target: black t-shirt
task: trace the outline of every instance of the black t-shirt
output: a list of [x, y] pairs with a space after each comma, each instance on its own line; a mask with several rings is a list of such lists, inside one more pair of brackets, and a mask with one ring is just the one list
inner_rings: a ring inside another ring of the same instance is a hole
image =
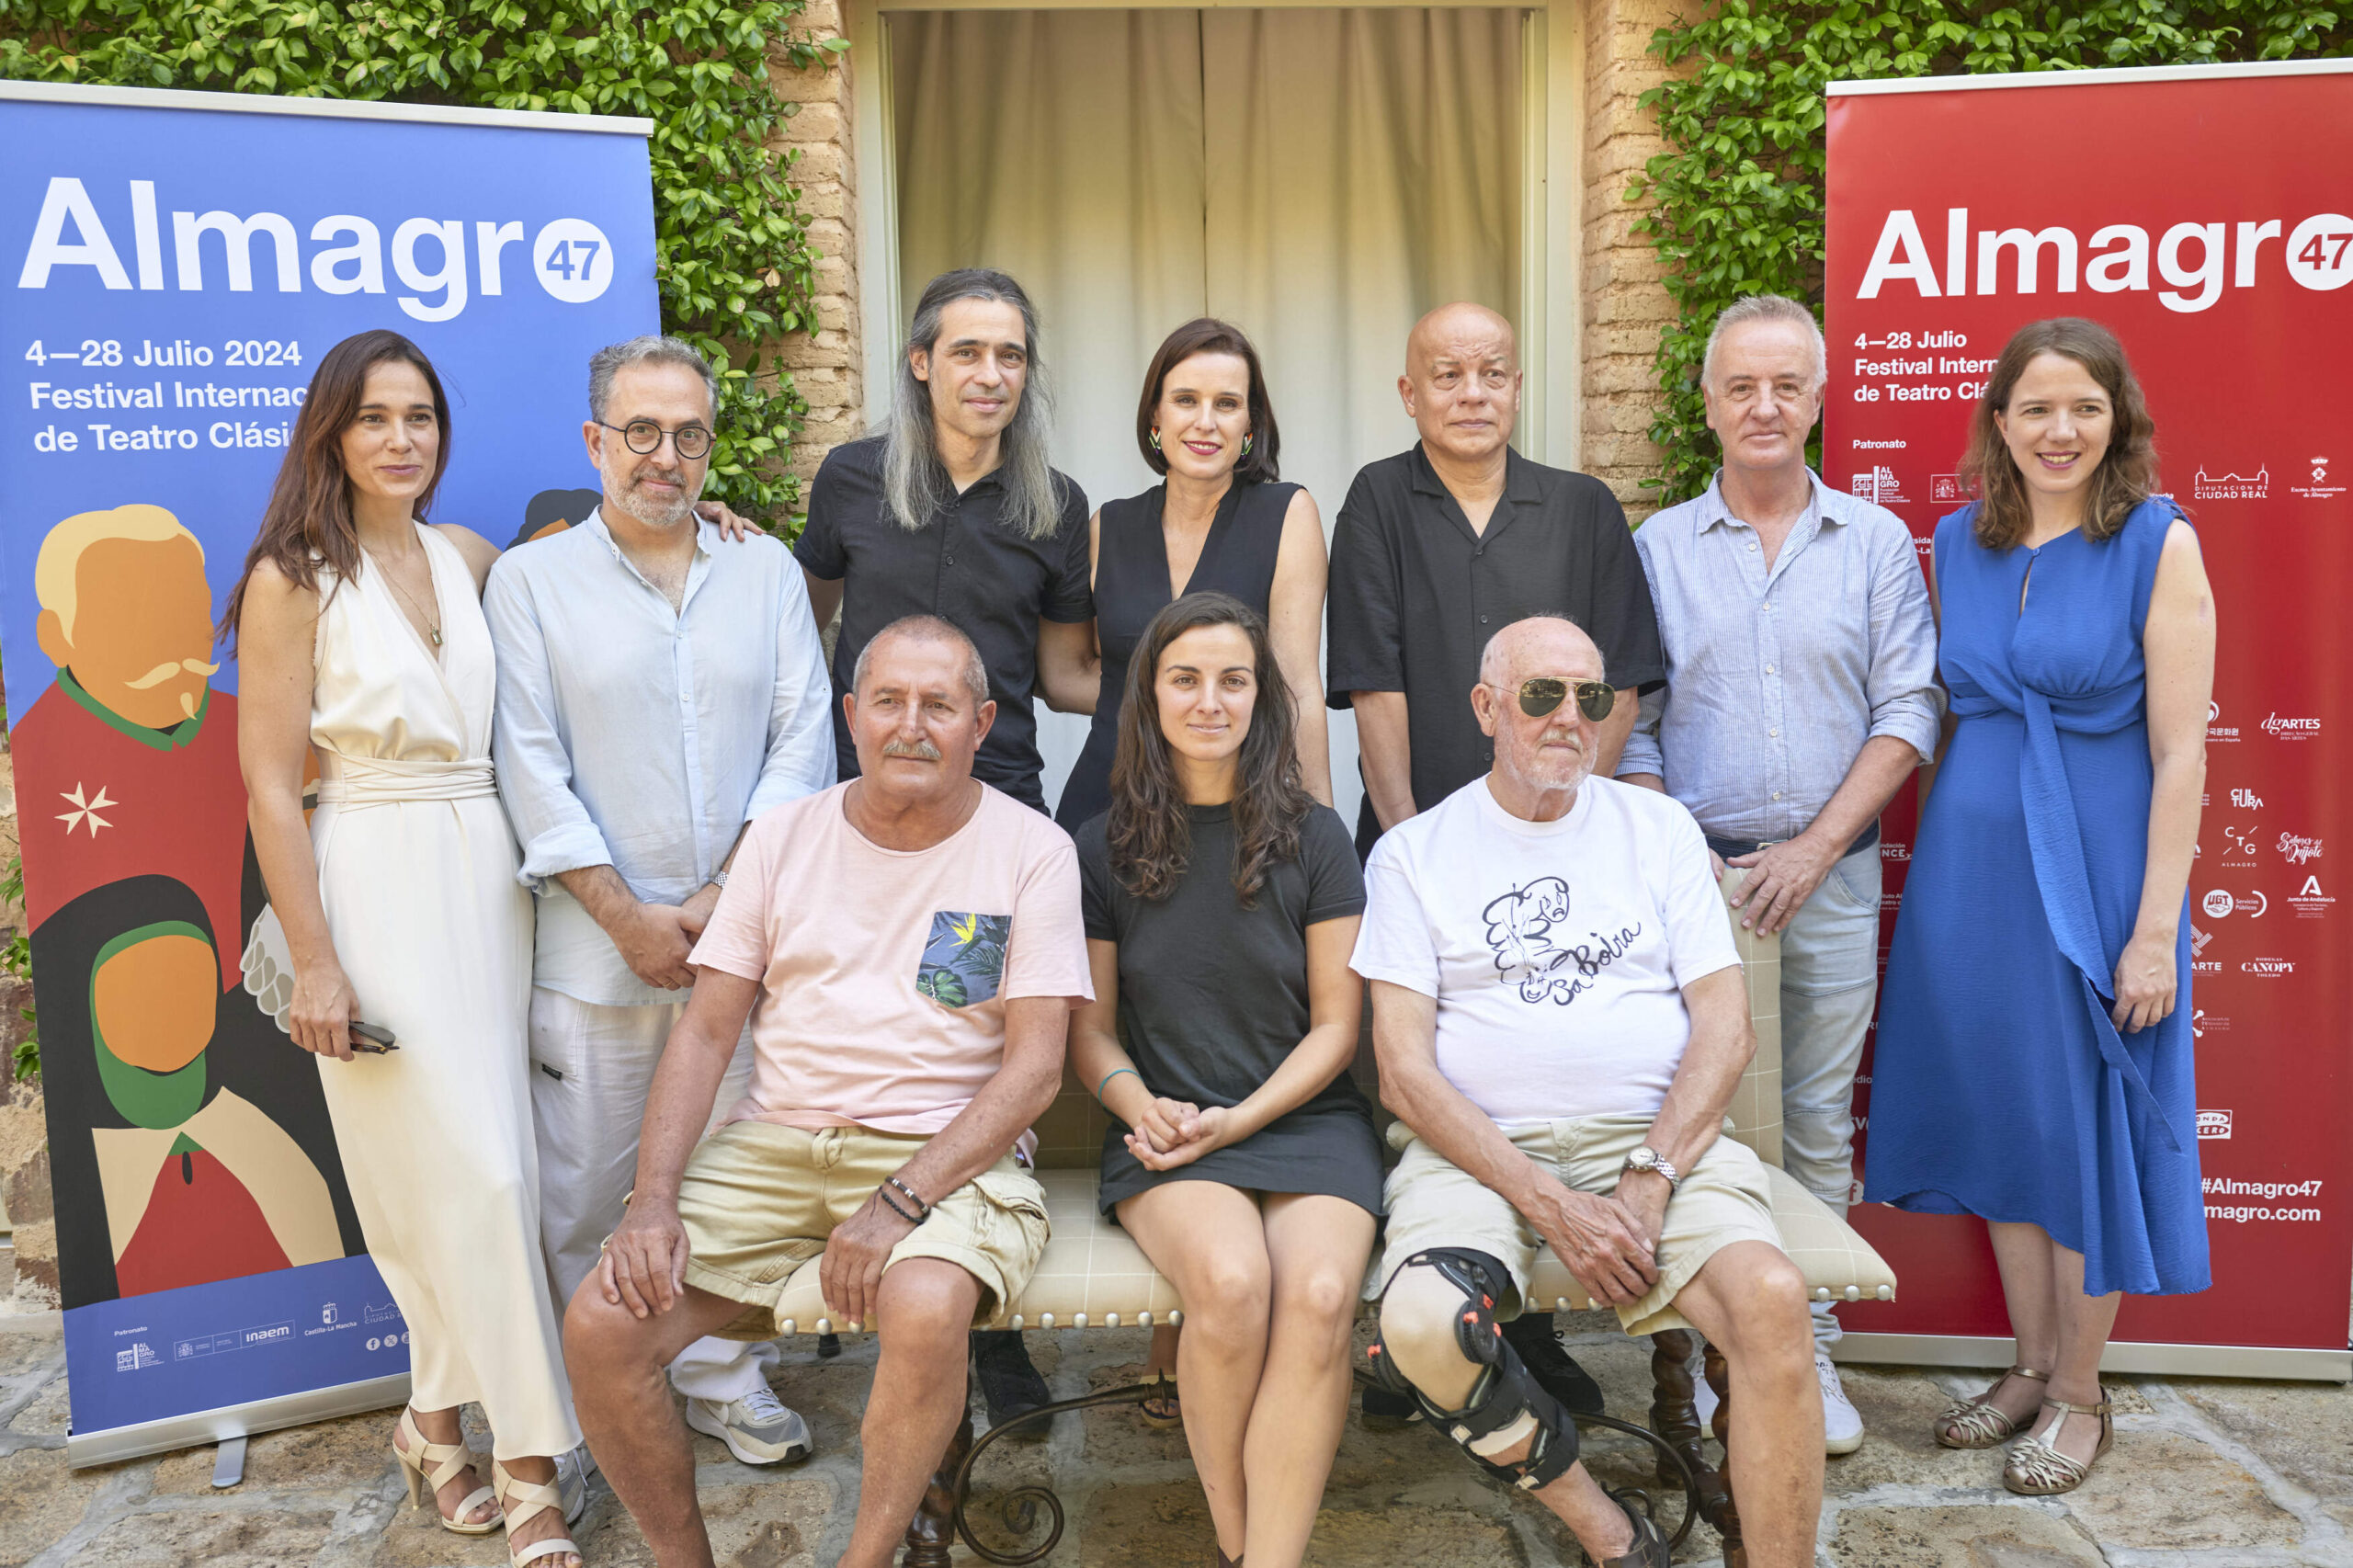
[[[1357, 476], [1336, 521], [1330, 564], [1327, 701], [1346, 709], [1354, 691], [1401, 691], [1407, 699], [1412, 791], [1417, 810], [1427, 810], [1492, 767], [1492, 744], [1480, 729], [1470, 701], [1485, 643], [1501, 627], [1533, 614], [1565, 615], [1590, 635], [1603, 654], [1608, 683], [1621, 689], [1653, 689], [1665, 681], [1665, 662], [1650, 591], [1622, 508], [1608, 486], [1589, 475], [1552, 469], [1507, 451], [1506, 486], [1483, 535], [1475, 532], [1419, 447], [1367, 466]], [[1359, 817], [1358, 846], [1366, 850], [1380, 832], [1369, 794]]]
[[841, 627], [833, 665], [834, 718], [839, 778], [853, 778], [860, 773], [841, 704], [859, 653], [878, 631], [904, 616], [935, 613], [972, 636], [982, 656], [998, 712], [973, 762], [974, 776], [1036, 808], [1044, 810], [1033, 702], [1040, 621], [1083, 622], [1092, 618], [1087, 501], [1077, 483], [1055, 472], [1062, 517], [1053, 534], [1031, 540], [1006, 524], [1004, 513], [1009, 496], [998, 472], [983, 476], [919, 529], [904, 528], [889, 513], [882, 495], [882, 438], [875, 436], [836, 447], [827, 455], [812, 487], [807, 525], [794, 550], [797, 561], [819, 580], [845, 580]]
[[[1271, 1077], [1312, 1027], [1305, 936], [1308, 925], [1361, 914], [1365, 902], [1363, 880], [1346, 827], [1333, 810], [1316, 804], [1302, 825], [1299, 858], [1272, 867], [1250, 910], [1242, 908], [1232, 881], [1235, 839], [1229, 806], [1188, 807], [1193, 846], [1185, 876], [1165, 900], [1143, 901], [1120, 883], [1110, 867], [1104, 815], [1083, 825], [1076, 837], [1086, 937], [1119, 943], [1119, 1019], [1127, 1048], [1146, 1085], [1155, 1095], [1204, 1106], [1235, 1107]], [[1302, 1108], [1363, 1102], [1345, 1071]]]

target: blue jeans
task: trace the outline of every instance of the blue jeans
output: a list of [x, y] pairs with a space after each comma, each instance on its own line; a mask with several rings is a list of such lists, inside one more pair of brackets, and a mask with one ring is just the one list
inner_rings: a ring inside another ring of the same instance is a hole
[[[1875, 1000], [1881, 879], [1877, 844], [1839, 859], [1781, 935], [1782, 1168], [1843, 1218], [1853, 1194], [1853, 1088]], [[1842, 1334], [1829, 1303], [1815, 1302], [1812, 1307], [1818, 1350], [1826, 1351]]]

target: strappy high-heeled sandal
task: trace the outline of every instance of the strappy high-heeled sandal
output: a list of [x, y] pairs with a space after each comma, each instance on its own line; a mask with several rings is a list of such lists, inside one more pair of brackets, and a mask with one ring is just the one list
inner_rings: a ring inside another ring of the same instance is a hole
[[392, 1447], [401, 1465], [412, 1506], [432, 1506], [443, 1529], [464, 1536], [476, 1537], [491, 1534], [503, 1527], [503, 1519], [497, 1515], [479, 1524], [466, 1519], [480, 1506], [495, 1500], [492, 1487], [477, 1486], [457, 1506], [454, 1517], [439, 1514], [438, 1489], [459, 1477], [474, 1463], [474, 1456], [464, 1444], [436, 1444], [429, 1441], [415, 1423], [414, 1409], [404, 1407], [397, 1429], [409, 1447], [404, 1450], [397, 1440]]
[[523, 1568], [545, 1559], [581, 1554], [578, 1546], [560, 1534], [521, 1546], [513, 1544], [513, 1531], [544, 1513], [554, 1512], [568, 1524], [577, 1512], [569, 1507], [559, 1483], [544, 1483], [519, 1481], [494, 1459], [493, 1481], [509, 1534], [509, 1553], [514, 1568]]
[[1954, 1401], [1933, 1425], [1935, 1439], [1942, 1447], [1959, 1449], [1981, 1449], [1998, 1446], [2018, 1431], [2022, 1423], [2011, 1417], [1992, 1403], [1992, 1397], [2011, 1376], [2047, 1383], [2051, 1374], [2018, 1365], [2009, 1368], [1996, 1382], [1974, 1399]]
[[[2104, 1398], [2096, 1404], [2083, 1404], [2046, 1399], [2041, 1409], [2058, 1413], [2041, 1431], [2031, 1431], [2012, 1449], [2002, 1477], [2006, 1490], [2024, 1495], [2050, 1495], [2071, 1492], [2086, 1480], [2094, 1464], [2112, 1448], [2114, 1438], [2111, 1403]], [[2090, 1461], [2080, 1461], [2055, 1448], [2055, 1443], [2069, 1414], [2082, 1414], [2098, 1418], [2099, 1437]]]

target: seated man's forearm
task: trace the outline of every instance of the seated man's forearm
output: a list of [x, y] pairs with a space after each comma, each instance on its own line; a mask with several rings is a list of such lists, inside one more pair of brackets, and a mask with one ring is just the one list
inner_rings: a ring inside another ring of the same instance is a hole
[[1006, 1004], [1006, 1046], [1003, 1065], [949, 1124], [925, 1144], [898, 1174], [928, 1204], [937, 1203], [997, 1164], [1051, 1103], [1062, 1081], [1070, 1012], [1064, 998], [1017, 998]]
[[1721, 1134], [1724, 1115], [1756, 1051], [1756, 1038], [1748, 1015], [1745, 971], [1735, 966], [1704, 976], [1684, 990], [1691, 1022], [1690, 1038], [1646, 1142], [1681, 1173], [1688, 1173]]

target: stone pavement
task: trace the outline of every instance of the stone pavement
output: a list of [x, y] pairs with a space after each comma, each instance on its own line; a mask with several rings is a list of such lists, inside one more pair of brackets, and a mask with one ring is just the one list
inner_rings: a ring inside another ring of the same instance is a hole
[[[2338, 1386], [2150, 1378], [2113, 1380], [2120, 1442], [2089, 1484], [2066, 1499], [2016, 1499], [1999, 1487], [1999, 1453], [1938, 1450], [1927, 1426], [1949, 1395], [1983, 1385], [1978, 1374], [1851, 1369], [1847, 1381], [1871, 1434], [1859, 1453], [1832, 1462], [1817, 1562], [1829, 1568], [2276, 1568], [2353, 1565], [2353, 1392]], [[0, 1568], [438, 1568], [503, 1563], [502, 1538], [458, 1539], [408, 1508], [389, 1449], [390, 1414], [356, 1417], [255, 1438], [242, 1486], [213, 1492], [209, 1448], [74, 1473], [63, 1462], [67, 1408], [56, 1316], [0, 1317]], [[1436, 1568], [1523, 1568], [1582, 1561], [1572, 1541], [1536, 1509], [1506, 1497], [1427, 1429], [1368, 1435], [1351, 1420], [1308, 1559], [1318, 1568], [1415, 1563]], [[1069, 1513], [1069, 1531], [1045, 1568], [1188, 1568], [1211, 1562], [1211, 1534], [1180, 1434], [1152, 1432], [1124, 1407], [1063, 1417], [1046, 1443], [993, 1449], [979, 1490], [1051, 1478]], [[779, 1391], [811, 1419], [819, 1456], [781, 1473], [736, 1465], [715, 1440], [698, 1438], [700, 1483], [720, 1562], [738, 1568], [829, 1566], [846, 1537], [857, 1491], [855, 1427], [871, 1365], [870, 1341], [851, 1340], [840, 1359], [820, 1362], [804, 1339], [787, 1353]], [[1131, 1381], [1144, 1352], [1142, 1330], [1033, 1334], [1036, 1359], [1063, 1397]], [[1602, 1381], [1613, 1411], [1631, 1417], [1648, 1406], [1647, 1354], [1597, 1316], [1564, 1320], [1575, 1353]], [[646, 1568], [652, 1559], [625, 1513], [600, 1483], [576, 1535], [594, 1568]], [[1617, 1437], [1586, 1449], [1604, 1479], [1632, 1480], [1633, 1449]], [[1714, 1539], [1701, 1527], [1677, 1561], [1716, 1562]]]

